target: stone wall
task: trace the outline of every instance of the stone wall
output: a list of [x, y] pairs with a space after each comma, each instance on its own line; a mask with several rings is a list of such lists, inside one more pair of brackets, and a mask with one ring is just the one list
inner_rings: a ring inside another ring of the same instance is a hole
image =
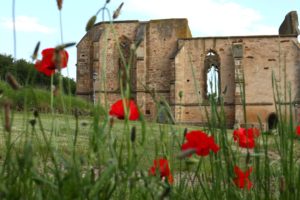
[[179, 46], [182, 46], [175, 59], [175, 64], [176, 74], [174, 92], [176, 95], [180, 91], [185, 92], [180, 104], [178, 94], [175, 98], [174, 106], [176, 105], [174, 112], [177, 113], [181, 110], [181, 116], [176, 115], [176, 119], [186, 122], [201, 123], [205, 122], [202, 116], [205, 115], [204, 109], [207, 98], [205, 92], [206, 83], [204, 78], [206, 75], [204, 64], [205, 57], [208, 51], [213, 50], [219, 55], [220, 61], [220, 82], [222, 94], [224, 101], [228, 125], [232, 126], [236, 120], [241, 123], [245, 123], [243, 119], [241, 101], [236, 101], [238, 86], [236, 76], [237, 71], [232, 49], [233, 44], [237, 43], [241, 44], [243, 54], [241, 58], [236, 59], [244, 73], [244, 80], [240, 83], [245, 84], [247, 112], [247, 123], [258, 124], [258, 114], [265, 124], [268, 116], [275, 111], [275, 106], [273, 98], [272, 79], [272, 71], [275, 74], [276, 82], [282, 90], [291, 82], [292, 100], [294, 101], [299, 98], [299, 75], [299, 48], [296, 36], [252, 36], [244, 37], [231, 37], [201, 38], [185, 39], [179, 40]]
[[[207, 73], [212, 62], [216, 66], [219, 76], [219, 95], [223, 99], [227, 125], [231, 127], [236, 123], [258, 125], [258, 116], [266, 127], [270, 115], [275, 112], [275, 105], [273, 96], [272, 73], [274, 72], [275, 82], [278, 86], [283, 105], [288, 102], [288, 91], [283, 89], [291, 87], [293, 107], [293, 114], [300, 122], [300, 75], [300, 48], [296, 35], [213, 37], [192, 38], [186, 19], [165, 19], [144, 22], [132, 21], [115, 22], [111, 24], [106, 22], [97, 24], [82, 38], [77, 47], [77, 95], [95, 102], [100, 102], [103, 106], [106, 98], [108, 107], [120, 98], [121, 86], [126, 76], [120, 74], [127, 62], [131, 58], [130, 53], [132, 45], [138, 42], [139, 46], [134, 53], [132, 62], [130, 66], [131, 94], [139, 106], [141, 111], [148, 120], [155, 121], [162, 118], [159, 112], [161, 106], [166, 102], [170, 105], [172, 113], [176, 122], [196, 124], [205, 124], [210, 116], [210, 110], [207, 89]], [[247, 122], [244, 121], [243, 108], [241, 99], [243, 94], [241, 89], [245, 87]], [[121, 51], [124, 56], [125, 65], [121, 57]], [[220, 111], [220, 101], [216, 109]], [[179, 95], [181, 91], [183, 95], [181, 99]]]
[[[120, 79], [119, 75], [120, 71], [120, 49], [121, 37], [125, 37], [134, 43], [142, 37], [142, 42], [136, 50], [136, 58], [135, 63], [130, 66], [131, 68], [132, 94], [148, 120], [156, 120], [157, 116], [157, 103], [161, 99], [170, 102], [170, 80], [171, 82], [170, 70], [172, 62], [171, 58], [177, 48], [177, 42], [178, 38], [192, 37], [186, 19], [167, 19], [165, 20], [154, 20], [147, 22], [130, 21], [116, 22], [112, 25], [108, 23], [102, 23], [95, 25], [93, 29], [87, 33], [79, 43], [77, 47], [78, 55], [77, 63], [78, 67], [77, 74], [77, 95], [93, 100], [93, 93], [96, 93], [95, 102], [99, 102], [104, 103], [105, 95], [109, 106], [120, 97]], [[95, 72], [97, 76], [93, 79]], [[155, 98], [156, 102], [152, 99]]]

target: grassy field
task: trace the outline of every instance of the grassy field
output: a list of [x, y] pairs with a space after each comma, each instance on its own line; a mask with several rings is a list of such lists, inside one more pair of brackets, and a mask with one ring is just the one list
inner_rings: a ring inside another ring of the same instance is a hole
[[[146, 143], [142, 146], [138, 144], [136, 146], [136, 151], [143, 152], [141, 159], [141, 169], [148, 168], [153, 162], [151, 158], [155, 157], [155, 152], [157, 152], [157, 156], [163, 156], [160, 152], [160, 147], [158, 147], [161, 142], [165, 143], [167, 150], [173, 146], [174, 154], [180, 154], [180, 146], [184, 138], [183, 134], [186, 127], [189, 130], [195, 130], [201, 128], [195, 126], [173, 125], [165, 124], [147, 123], [145, 131]], [[76, 128], [76, 118], [72, 115], [52, 114], [41, 113], [40, 116], [42, 127], [52, 146], [64, 155], [70, 155], [74, 140]], [[34, 127], [30, 124], [30, 120], [34, 120], [33, 113], [25, 114], [17, 112], [12, 115], [12, 129], [10, 134], [14, 147], [21, 148], [24, 141], [30, 139], [38, 152], [45, 147], [45, 143], [41, 129], [41, 127], [37, 121]], [[76, 146], [76, 152], [83, 156], [87, 156], [90, 150], [89, 144], [93, 130], [93, 118], [89, 116], [81, 116], [78, 120], [78, 132]], [[117, 145], [120, 145], [122, 140], [124, 140], [124, 124], [122, 120], [115, 119], [114, 123], [111, 129], [108, 127], [103, 131], [105, 136], [109, 131], [114, 142], [115, 140]], [[136, 127], [136, 140], [141, 141], [142, 124], [139, 122], [130, 121], [130, 127]], [[7, 132], [6, 134], [2, 125], [0, 128], [0, 142], [2, 149], [2, 158], [5, 151], [5, 143]], [[180, 141], [171, 140], [173, 135], [182, 140]], [[99, 125], [103, 123], [100, 118]], [[2, 118], [2, 124], [4, 124], [3, 117]], [[229, 132], [233, 133], [230, 129]], [[104, 137], [103, 140], [107, 140]]]
[[[135, 121], [118, 120], [100, 112], [94, 112], [93, 116], [67, 115], [26, 112], [11, 112], [11, 130], [5, 130], [5, 116], [1, 116], [0, 139], [0, 196], [5, 199], [18, 198], [24, 195], [28, 198], [39, 199], [49, 199], [58, 198], [71, 199], [75, 198], [84, 199], [103, 199], [112, 198], [139, 199], [143, 198], [150, 199], [168, 198], [181, 199], [185, 197], [193, 199], [215, 199], [222, 197], [229, 199], [256, 199], [269, 197], [269, 199], [290, 198], [287, 193], [282, 193], [276, 188], [280, 188], [283, 180], [285, 185], [290, 180], [294, 185], [299, 182], [298, 176], [299, 156], [300, 149], [299, 140], [294, 133], [281, 135], [279, 127], [273, 134], [262, 131], [256, 141], [255, 149], [240, 148], [233, 140], [233, 130], [221, 128], [163, 124], [150, 123], [143, 120]], [[220, 147], [220, 151], [216, 154], [211, 151], [207, 157], [194, 155], [190, 157], [184, 156], [182, 160], [178, 158], [182, 155], [181, 146], [185, 142], [184, 133], [192, 130], [201, 130], [214, 136], [215, 141]], [[149, 176], [149, 170], [156, 158], [167, 158], [174, 180], [173, 184], [163, 181], [158, 177]], [[233, 167], [239, 165], [246, 169], [253, 165], [253, 173], [250, 177], [253, 184], [251, 190], [242, 190], [234, 185], [234, 178]], [[298, 189], [294, 191], [294, 196], [299, 195]]]
[[[40, 114], [41, 124], [36, 119], [36, 123], [33, 127], [29, 122], [35, 118], [32, 113], [26, 114], [17, 112], [12, 115], [12, 129], [10, 134], [12, 143], [16, 149], [21, 148], [23, 143], [29, 138], [37, 152], [43, 151], [46, 144], [41, 130], [43, 129], [48, 140], [51, 141], [51, 146], [64, 155], [70, 156], [74, 141], [75, 133], [77, 130], [77, 140], [75, 149], [78, 155], [86, 157], [91, 149], [90, 145], [90, 141], [94, 131], [94, 126], [93, 117], [89, 116], [80, 116], [77, 122], [74, 115], [51, 114], [43, 113]], [[138, 142], [135, 147], [141, 156], [139, 165], [140, 169], [145, 169], [152, 164], [152, 159], [148, 158], [162, 157], [167, 153], [163, 151], [172, 151], [173, 158], [171, 158], [173, 168], [178, 168], [179, 160], [175, 157], [181, 153], [181, 146], [184, 141], [184, 129], [193, 130], [205, 130], [204, 127], [181, 125], [160, 124], [147, 122], [145, 129], [145, 133], [146, 141], [144, 145], [139, 145], [142, 138], [142, 133], [143, 126], [141, 122], [130, 121], [130, 127], [136, 127], [136, 139]], [[103, 135], [98, 139], [106, 140], [109, 133], [112, 141], [116, 143], [116, 147], [120, 145], [124, 139], [124, 121], [115, 119], [112, 127], [107, 126], [104, 130], [101, 131]], [[277, 151], [277, 147], [279, 142], [275, 132], [274, 134], [264, 133], [268, 140], [268, 154], [273, 163], [279, 160], [280, 155]], [[237, 156], [242, 158], [248, 153], [246, 149], [239, 148], [237, 144], [233, 142], [232, 136], [233, 130], [228, 128], [226, 137], [230, 143], [232, 150], [236, 152]], [[5, 152], [5, 141], [7, 138], [7, 132], [6, 134], [2, 125], [0, 129], [0, 148], [2, 149], [0, 154], [3, 159]], [[296, 158], [299, 159], [300, 146], [299, 141], [296, 137], [296, 140], [294, 149]], [[264, 142], [261, 138], [256, 141], [259, 146], [263, 146]], [[98, 125], [100, 126], [105, 121], [100, 119]], [[257, 152], [256, 156], [262, 155], [265, 152]], [[78, 123], [78, 127], [76, 131], [76, 123]], [[4, 123], [2, 115], [2, 124]], [[216, 129], [217, 133], [221, 131]]]

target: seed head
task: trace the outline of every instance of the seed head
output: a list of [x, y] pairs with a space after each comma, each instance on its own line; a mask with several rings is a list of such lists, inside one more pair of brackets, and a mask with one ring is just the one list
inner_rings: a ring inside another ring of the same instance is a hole
[[122, 2], [116, 10], [114, 11], [113, 15], [113, 19], [119, 18], [117, 17], [120, 15], [121, 9], [124, 3]]
[[32, 119], [28, 122], [30, 123], [32, 127], [34, 127], [36, 123], [36, 120], [34, 119]]
[[184, 137], [185, 137], [188, 131], [188, 129], [186, 127], [184, 130]]
[[71, 43], [66, 43], [56, 46], [56, 48], [55, 49], [59, 51], [61, 50], [65, 50], [63, 49], [74, 46], [76, 43], [74, 42], [69, 42]]
[[95, 16], [96, 15], [92, 16], [89, 20], [86, 25], [86, 29], [87, 33], [91, 28], [92, 30], [92, 28], [94, 25], [96, 21], [97, 17]]
[[285, 180], [284, 176], [281, 176], [280, 179], [280, 184], [279, 189], [282, 194], [285, 190], [286, 188]]
[[136, 138], [136, 128], [134, 125], [131, 130], [131, 142], [134, 143]]
[[181, 152], [177, 157], [177, 158], [182, 159], [187, 157], [196, 152], [196, 149], [190, 148], [192, 149], [188, 149], [186, 150]]
[[113, 127], [114, 123], [114, 119], [115, 118], [111, 117], [109, 122], [109, 126], [112, 127]]
[[250, 152], [248, 150], [246, 158], [246, 164], [247, 166], [250, 162]]
[[36, 119], [39, 115], [39, 112], [36, 110], [35, 111], [34, 109], [33, 114]]
[[8, 72], [6, 75], [6, 80], [9, 85], [15, 90], [17, 90], [21, 88], [21, 87], [20, 85], [12, 74]]
[[178, 93], [180, 100], [183, 96], [183, 91], [179, 91], [179, 93]]
[[10, 113], [11, 115], [11, 106], [10, 101], [9, 103], [8, 101], [4, 103], [4, 107], [5, 121], [5, 130], [8, 132], [12, 131], [11, 130]]
[[62, 8], [63, 0], [56, 0], [57, 2], [58, 9], [61, 10]]
[[38, 53], [40, 45], [40, 40], [36, 45], [32, 56], [32, 60], [36, 60], [37, 58]]
[[87, 126], [89, 124], [86, 122], [81, 122], [81, 126]]

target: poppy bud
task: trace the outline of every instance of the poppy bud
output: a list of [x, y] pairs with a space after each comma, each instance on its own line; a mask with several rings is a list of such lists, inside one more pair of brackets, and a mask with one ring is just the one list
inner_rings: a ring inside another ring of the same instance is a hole
[[111, 117], [109, 122], [111, 123], [109, 123], [110, 127], [113, 127], [114, 123], [114, 119], [115, 118]]
[[36, 120], [34, 119], [32, 119], [28, 122], [30, 123], [32, 127], [34, 127], [36, 123]]
[[191, 148], [186, 150], [185, 150], [180, 153], [177, 157], [178, 159], [182, 159], [188, 157], [197, 151], [195, 150], [197, 149]]
[[11, 130], [10, 113], [11, 113], [11, 104], [9, 102], [5, 102], [4, 105], [5, 122], [5, 130], [8, 132], [12, 131]]
[[36, 110], [35, 111], [34, 109], [33, 114], [36, 119], [39, 115], [39, 112]]
[[183, 96], [183, 91], [179, 91], [179, 95], [178, 93], [180, 100]]
[[89, 124], [86, 122], [81, 122], [81, 126], [87, 126]]
[[184, 130], [184, 137], [185, 137], [188, 131], [188, 129], [186, 127]]
[[285, 183], [285, 181], [284, 176], [281, 176], [280, 178], [280, 182], [279, 189], [282, 194], [285, 190], [285, 186], [286, 188]]
[[133, 142], [134, 144], [136, 137], [136, 128], [134, 125], [131, 130], [131, 142]]
[[247, 151], [246, 160], [246, 164], [247, 166], [250, 162], [250, 157], [251, 159], [250, 154], [250, 153], [251, 152]]
[[96, 21], [97, 17], [95, 15], [93, 16], [89, 19], [89, 20], [86, 25], [86, 31], [88, 32], [94, 25]]
[[54, 84], [52, 88], [53, 96], [58, 96], [59, 94], [59, 87], [56, 87]]
[[55, 50], [56, 49], [57, 50], [64, 50], [66, 48], [71, 47], [77, 44], [75, 42], [71, 42], [69, 43], [65, 43], [61, 45], [56, 46]]
[[63, 9], [62, 8], [62, 6], [63, 0], [57, 0], [57, 5], [59, 10]]
[[37, 58], [38, 53], [40, 45], [40, 40], [36, 45], [32, 56], [32, 60], [36, 60]]
[[121, 9], [124, 3], [122, 2], [119, 6], [114, 12], [113, 15], [113, 19], [116, 19], [120, 14]]
[[7, 73], [6, 76], [6, 80], [9, 85], [15, 90], [17, 90], [21, 88], [20, 84], [19, 84], [15, 78], [11, 73]]

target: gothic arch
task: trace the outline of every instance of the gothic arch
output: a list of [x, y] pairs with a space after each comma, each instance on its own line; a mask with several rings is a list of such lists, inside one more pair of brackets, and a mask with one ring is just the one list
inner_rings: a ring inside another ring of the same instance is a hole
[[221, 83], [220, 64], [220, 58], [218, 54], [215, 50], [211, 49], [209, 49], [209, 50], [205, 52], [204, 67], [204, 96], [206, 100], [211, 95], [215, 95], [217, 99], [218, 97], [219, 99], [221, 87]]

